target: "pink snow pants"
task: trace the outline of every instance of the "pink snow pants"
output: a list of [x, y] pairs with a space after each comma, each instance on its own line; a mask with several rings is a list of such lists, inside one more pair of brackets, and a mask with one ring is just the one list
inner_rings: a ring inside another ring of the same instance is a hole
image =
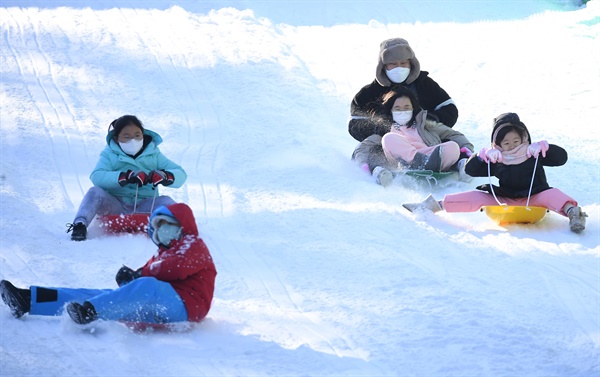
[[[473, 212], [478, 211], [481, 207], [490, 205], [498, 205], [492, 194], [482, 191], [475, 190], [470, 191], [446, 195], [443, 201], [443, 207], [446, 212]], [[565, 204], [570, 203], [575, 206], [578, 206], [578, 202], [555, 187], [531, 196], [529, 201], [529, 205], [542, 207], [562, 215], [566, 216], [563, 210]], [[514, 199], [503, 197], [497, 197], [501, 203], [513, 206], [525, 206], [527, 203], [527, 198]]]
[[[413, 160], [417, 152], [429, 156], [434, 151], [436, 147], [441, 146], [441, 171], [446, 171], [456, 163], [460, 155], [460, 147], [455, 141], [449, 141], [433, 146], [427, 146], [423, 143], [412, 143], [405, 137], [399, 134], [390, 132], [385, 135], [382, 140], [382, 144], [385, 154], [389, 161], [397, 163], [398, 157], [409, 163]], [[422, 144], [420, 147], [418, 144]]]

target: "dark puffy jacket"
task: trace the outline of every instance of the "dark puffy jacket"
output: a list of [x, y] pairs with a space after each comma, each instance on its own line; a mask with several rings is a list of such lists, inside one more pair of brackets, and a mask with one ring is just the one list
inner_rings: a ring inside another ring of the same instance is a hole
[[[527, 198], [529, 193], [530, 186], [536, 159], [529, 158], [521, 164], [513, 165], [506, 165], [502, 163], [490, 163], [490, 175], [498, 178], [499, 182], [499, 186], [493, 185], [494, 193], [498, 196], [512, 198]], [[562, 166], [567, 162], [568, 156], [566, 151], [562, 148], [556, 145], [550, 144], [545, 157], [539, 156], [531, 193], [533, 195], [551, 188], [548, 184], [545, 174], [543, 166]], [[473, 155], [466, 165], [465, 170], [467, 174], [473, 177], [488, 177], [488, 164], [475, 155]], [[477, 189], [491, 193], [490, 184], [486, 184], [477, 187]]]
[[142, 276], [151, 276], [162, 281], [169, 282], [185, 303], [189, 321], [200, 321], [208, 314], [213, 298], [215, 280], [217, 272], [208, 248], [199, 236], [198, 231], [192, 211], [185, 203], [177, 203], [167, 207], [182, 226], [182, 236], [180, 240], [173, 242], [169, 248], [159, 247], [158, 253], [151, 258], [142, 269]]
[[380, 85], [376, 80], [365, 86], [356, 94], [351, 103], [351, 118], [348, 125], [350, 135], [360, 142], [369, 136], [375, 134], [382, 136], [389, 131], [389, 124], [385, 125], [375, 120], [376, 115], [380, 110], [383, 95], [392, 90], [398, 86], [405, 86], [412, 90], [415, 94], [423, 110], [427, 110], [429, 117], [450, 127], [454, 126], [458, 117], [458, 110], [445, 90], [440, 87], [434, 80], [428, 77], [428, 71], [421, 71], [419, 75], [415, 81], [408, 85], [400, 84], [394, 84], [388, 87]]

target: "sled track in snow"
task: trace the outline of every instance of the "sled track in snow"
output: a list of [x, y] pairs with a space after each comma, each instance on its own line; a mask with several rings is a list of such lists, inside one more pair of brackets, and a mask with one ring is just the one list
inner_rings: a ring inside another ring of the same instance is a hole
[[[186, 146], [176, 152], [180, 159], [175, 161], [185, 166], [194, 166], [196, 175], [200, 177], [200, 183], [202, 198], [202, 208], [205, 218], [216, 215], [223, 216], [223, 199], [218, 174], [215, 168], [215, 164], [219, 157], [219, 144], [213, 147], [207, 147], [206, 126], [218, 128], [223, 135], [227, 132], [227, 126], [220, 123], [214, 112], [211, 101], [205, 90], [192, 90], [191, 85], [198, 84], [202, 81], [189, 66], [185, 53], [178, 47], [179, 55], [174, 57], [161, 42], [144, 37], [144, 32], [148, 25], [139, 22], [132, 24], [132, 29], [142, 45], [142, 49], [147, 49], [150, 53], [163, 78], [163, 87], [172, 86], [184, 88], [177, 91], [174, 99], [178, 104], [177, 108], [182, 109], [189, 107], [188, 103], [194, 104], [192, 113], [188, 112], [182, 113], [185, 121]], [[185, 194], [183, 201], [188, 202], [194, 201], [189, 192], [189, 185], [184, 186]], [[131, 19], [119, 9], [124, 23]], [[170, 40], [176, 48], [178, 37], [173, 35]], [[218, 206], [217, 214], [213, 211], [215, 202]], [[216, 190], [211, 189], [210, 185], [214, 182]], [[207, 164], [208, 169], [202, 169], [202, 164]], [[192, 165], [186, 162], [191, 159], [195, 162]], [[135, 21], [146, 17], [133, 17]], [[139, 10], [132, 10], [136, 14], [141, 14]], [[185, 74], [181, 73], [179, 69], [185, 69]], [[144, 12], [152, 15], [152, 10]], [[190, 184], [195, 184], [190, 176]], [[183, 65], [175, 63], [183, 61]], [[185, 78], [193, 77], [191, 81]], [[201, 121], [203, 124], [194, 124]], [[211, 117], [206, 116], [211, 113]]]
[[[76, 159], [69, 135], [65, 127], [66, 124], [75, 124], [75, 117], [65, 97], [62, 93], [55, 79], [52, 60], [42, 48], [38, 40], [40, 32], [34, 25], [31, 19], [21, 10], [21, 14], [27, 17], [27, 23], [15, 19], [14, 14], [10, 13], [11, 17], [16, 24], [19, 31], [19, 39], [27, 51], [27, 57], [20, 56], [6, 39], [6, 44], [14, 58], [21, 74], [27, 76], [35, 76], [34, 85], [30, 79], [26, 84], [29, 95], [36, 107], [42, 121], [42, 125], [51, 151], [52, 162], [59, 177], [59, 181], [64, 198], [69, 202], [74, 203], [67, 187], [78, 187], [80, 192], [85, 192], [84, 187], [80, 181], [77, 167], [74, 163]], [[56, 134], [49, 125], [60, 125], [60, 135]], [[66, 153], [61, 153], [62, 149], [56, 141], [63, 141], [66, 145]], [[30, 37], [26, 38], [23, 24], [34, 31], [29, 33]], [[70, 165], [72, 169], [65, 169], [65, 162]], [[55, 40], [51, 41], [56, 46]]]
[[[570, 313], [573, 319], [580, 325], [584, 332], [592, 339], [596, 346], [600, 348], [600, 318], [598, 315], [598, 309], [600, 302], [600, 290], [598, 285], [593, 285], [572, 272], [566, 270], [565, 266], [557, 266], [546, 264], [546, 271], [542, 271], [542, 275], [547, 286], [551, 288], [551, 291]], [[589, 277], [593, 277], [594, 273], [589, 273]], [[590, 306], [590, 302], [596, 304]]]

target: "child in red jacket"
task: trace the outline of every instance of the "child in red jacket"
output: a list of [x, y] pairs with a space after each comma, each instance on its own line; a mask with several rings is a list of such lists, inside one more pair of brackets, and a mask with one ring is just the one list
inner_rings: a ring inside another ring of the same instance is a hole
[[112, 289], [52, 288], [33, 286], [28, 289], [17, 288], [4, 279], [0, 283], [0, 291], [3, 300], [9, 307], [13, 316], [18, 318], [27, 313], [34, 315], [60, 315], [65, 304], [68, 314], [76, 323], [83, 324], [89, 323], [97, 319], [152, 323], [165, 323], [187, 321], [200, 321], [206, 316], [210, 308], [213, 297], [216, 269], [211, 256], [204, 242], [199, 236], [192, 210], [186, 204], [178, 203], [163, 207], [159, 207], [152, 214], [149, 221], [148, 234], [159, 250], [144, 266], [136, 270], [124, 266], [117, 272], [116, 279], [119, 288]]

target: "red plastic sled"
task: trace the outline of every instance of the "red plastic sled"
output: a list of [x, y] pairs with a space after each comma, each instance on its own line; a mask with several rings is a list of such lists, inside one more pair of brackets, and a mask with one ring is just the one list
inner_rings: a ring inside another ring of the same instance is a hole
[[127, 328], [136, 333], [180, 333], [187, 332], [192, 330], [192, 324], [189, 322], [156, 323], [141, 322], [123, 321], [119, 321], [124, 324]]
[[108, 233], [134, 233], [147, 232], [147, 228], [150, 214], [144, 213], [134, 213], [132, 214], [125, 214], [105, 215], [99, 217], [99, 227]]

